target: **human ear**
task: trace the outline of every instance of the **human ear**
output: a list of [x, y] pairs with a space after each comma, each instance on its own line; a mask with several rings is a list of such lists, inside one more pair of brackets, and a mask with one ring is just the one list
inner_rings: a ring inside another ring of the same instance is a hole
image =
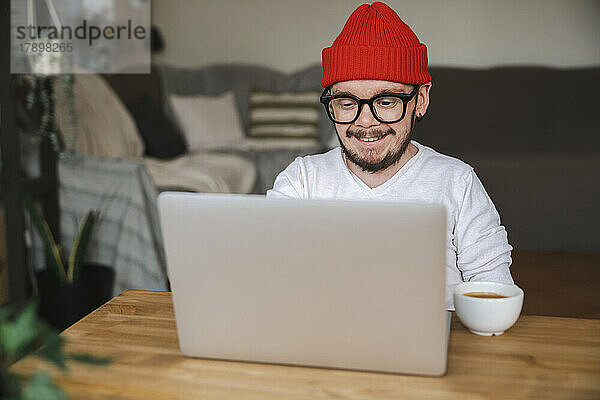
[[429, 93], [432, 85], [430, 81], [429, 83], [422, 84], [419, 89], [417, 96], [416, 111], [415, 113], [418, 119], [422, 118], [425, 114], [427, 110], [429, 103]]

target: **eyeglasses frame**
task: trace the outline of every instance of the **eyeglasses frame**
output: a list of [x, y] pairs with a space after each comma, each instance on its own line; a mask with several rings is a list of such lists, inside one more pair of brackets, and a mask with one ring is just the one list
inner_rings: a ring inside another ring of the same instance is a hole
[[[329, 119], [336, 124], [352, 124], [358, 119], [363, 109], [363, 105], [368, 104], [372, 114], [377, 121], [381, 123], [388, 124], [400, 122], [404, 117], [406, 113], [407, 105], [416, 95], [421, 85], [415, 85], [411, 93], [381, 93], [374, 96], [369, 99], [363, 99], [351, 94], [347, 94], [331, 95], [327, 94], [332, 86], [327, 87], [320, 97], [320, 101], [324, 106]], [[385, 121], [379, 118], [374, 107], [374, 101], [383, 97], [395, 97], [400, 99], [403, 103], [403, 113], [399, 119], [392, 121]], [[329, 103], [336, 98], [348, 98], [352, 99], [358, 103], [358, 110], [354, 119], [348, 122], [339, 122], [334, 119], [329, 110]]]

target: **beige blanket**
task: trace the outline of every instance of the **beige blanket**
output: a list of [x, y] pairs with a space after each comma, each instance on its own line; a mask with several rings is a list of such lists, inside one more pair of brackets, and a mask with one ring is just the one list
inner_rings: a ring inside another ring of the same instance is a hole
[[145, 158], [144, 161], [155, 183], [160, 190], [178, 190], [211, 193], [250, 193], [253, 189], [256, 179], [256, 168], [250, 160], [233, 154], [207, 153], [192, 153], [170, 160], [161, 160], [153, 158]]

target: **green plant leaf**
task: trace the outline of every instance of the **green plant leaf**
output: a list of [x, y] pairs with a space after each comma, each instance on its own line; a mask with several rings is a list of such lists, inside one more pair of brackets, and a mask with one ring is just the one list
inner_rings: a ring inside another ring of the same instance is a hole
[[75, 238], [74, 242], [68, 262], [67, 281], [72, 282], [80, 281], [81, 271], [81, 265], [91, 234], [94, 225], [98, 215], [97, 211], [91, 210], [87, 214]]
[[43, 243], [47, 253], [50, 255], [50, 265], [47, 267], [53, 270], [57, 278], [63, 282], [65, 279], [65, 270], [60, 249], [55, 240], [47, 223], [38, 210], [29, 194], [26, 194], [23, 199], [25, 206], [29, 213], [33, 223], [37, 230]]
[[65, 340], [63, 337], [59, 336], [57, 332], [50, 329], [45, 329], [44, 332], [43, 344], [39, 351], [39, 355], [43, 358], [59, 367], [62, 371], [66, 371], [67, 367], [65, 363], [65, 355], [63, 351]]
[[26, 400], [59, 400], [68, 399], [68, 395], [53, 383], [51, 376], [44, 372], [39, 372], [32, 376], [23, 390], [21, 399]]
[[105, 366], [111, 364], [114, 360], [110, 357], [101, 357], [95, 356], [91, 354], [85, 353], [73, 353], [68, 356], [73, 360], [82, 363], [101, 366]]
[[32, 344], [38, 335], [37, 316], [37, 308], [34, 301], [28, 303], [14, 321], [10, 322], [4, 322], [0, 327], [0, 346], [8, 359], [19, 359]]

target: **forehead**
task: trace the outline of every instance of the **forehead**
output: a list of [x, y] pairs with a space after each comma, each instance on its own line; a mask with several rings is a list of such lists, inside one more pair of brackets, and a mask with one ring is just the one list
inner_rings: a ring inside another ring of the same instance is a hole
[[359, 97], [371, 97], [379, 93], [388, 91], [393, 92], [406, 93], [410, 93], [414, 88], [410, 85], [396, 82], [379, 80], [353, 80], [349, 81], [338, 82], [333, 84], [331, 90], [332, 94], [343, 92], [351, 93]]

